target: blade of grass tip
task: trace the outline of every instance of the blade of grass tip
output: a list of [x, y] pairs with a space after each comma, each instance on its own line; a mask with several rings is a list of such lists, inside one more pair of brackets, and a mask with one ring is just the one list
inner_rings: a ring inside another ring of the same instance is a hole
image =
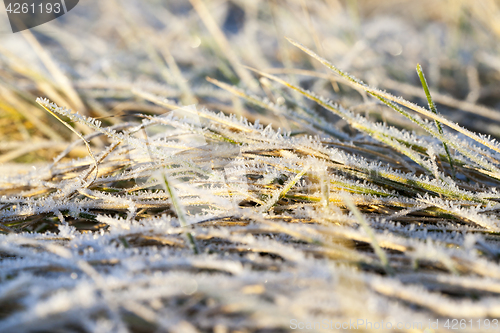
[[97, 178], [98, 172], [98, 163], [96, 158], [92, 151], [88, 142], [83, 136], [63, 120], [55, 113], [44, 105], [39, 101], [37, 99], [37, 103], [48, 112], [74, 133], [83, 141], [86, 146], [89, 153], [94, 163], [94, 167], [95, 171], [93, 180], [86, 185], [85, 187], [87, 187], [91, 185]]
[[[437, 114], [437, 109], [433, 100], [430, 93], [428, 85], [421, 66], [422, 65], [418, 64], [416, 69], [421, 82], [423, 88], [427, 98], [430, 110], [434, 113]], [[444, 142], [442, 142], [444, 148], [446, 152], [450, 166], [453, 178], [455, 178], [455, 171], [453, 163], [453, 161], [449, 152], [448, 145]], [[440, 122], [437, 120], [435, 120], [436, 125], [440, 134], [444, 136], [443, 131]]]
[[[493, 178], [500, 179], [500, 169], [485, 160], [476, 156], [460, 145], [450, 140], [448, 140], [436, 130], [407, 112], [400, 107], [396, 103], [409, 107], [408, 103], [432, 115], [430, 118], [447, 122], [449, 126], [462, 133], [468, 132], [471, 135], [465, 134], [479, 142], [476, 138], [480, 139], [482, 144], [494, 150], [500, 149], [494, 147], [497, 143], [489, 144], [475, 134], [465, 129], [461, 131], [449, 125], [453, 123], [442, 117], [436, 118], [435, 114], [414, 104], [375, 89], [370, 88], [360, 81], [341, 71], [323, 59], [325, 65], [335, 71], [342, 75], [357, 86], [361, 87], [373, 96], [421, 127], [433, 136], [453, 147], [457, 151], [472, 161], [492, 172], [487, 172], [479, 171]], [[379, 135], [376, 138], [373, 133], [357, 122], [355, 118], [347, 112], [344, 112], [306, 91], [272, 75], [247, 67], [251, 70], [301, 93], [310, 99], [348, 121], [350, 121], [350, 125], [359, 130], [366, 131], [372, 136], [389, 145], [394, 146], [394, 144], [387, 141]], [[418, 155], [407, 153], [411, 151], [400, 147], [393, 147], [401, 152], [425, 168]], [[304, 47], [305, 52], [322, 59], [313, 52]], [[392, 96], [390, 99], [384, 96]], [[397, 102], [392, 101], [397, 100]]]
[[288, 191], [295, 185], [310, 168], [310, 164], [302, 170], [291, 180], [284, 186], [282, 190], [275, 193], [267, 203], [263, 206], [262, 205], [261, 211], [262, 213], [266, 212], [272, 208], [281, 198], [285, 196]]
[[150, 93], [134, 87], [131, 91], [133, 94], [146, 100], [166, 108], [169, 110], [173, 110], [177, 109], [182, 108], [182, 106], [174, 103], [174, 102], [166, 100], [167, 99], [161, 99], [157, 96]]
[[377, 240], [373, 231], [365, 219], [363, 215], [352, 201], [349, 196], [344, 193], [340, 192], [339, 195], [345, 203], [347, 207], [353, 214], [364, 230], [371, 239], [371, 244], [376, 254], [379, 258], [387, 273], [389, 274], [393, 274], [393, 271], [389, 264], [387, 257], [385, 253], [380, 246]]
[[477, 142], [495, 151], [500, 153], [500, 146], [495, 142], [485, 139], [474, 133], [464, 128], [457, 124], [452, 122], [438, 114], [435, 114], [413, 103], [375, 88], [370, 87], [362, 81], [339, 69], [325, 59], [321, 57], [311, 50], [289, 38], [286, 38], [289, 42], [320, 62], [328, 68], [341, 76], [354, 85], [360, 87], [370, 94], [378, 96], [402, 105], [419, 113], [434, 120], [438, 120], [443, 124], [472, 139]]
[[[171, 182], [168, 179], [168, 177], [165, 172], [161, 172], [161, 175], [163, 182], [171, 200], [173, 207], [177, 215], [182, 228], [186, 229], [188, 225], [184, 211], [182, 206], [178, 199], [177, 194], [176, 196], [175, 189], [171, 186]], [[185, 235], [187, 238], [194, 253], [195, 254], [199, 254], [199, 250], [196, 242], [193, 236], [189, 231], [185, 231]]]

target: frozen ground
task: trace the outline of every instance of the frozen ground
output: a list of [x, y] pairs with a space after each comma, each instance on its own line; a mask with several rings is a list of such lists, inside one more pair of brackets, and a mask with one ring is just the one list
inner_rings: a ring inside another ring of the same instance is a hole
[[[25, 33], [12, 34], [5, 16], [0, 21], [0, 332], [324, 332], [328, 331], [403, 332], [489, 332], [498, 330], [500, 311], [500, 195], [497, 190], [500, 180], [500, 78], [500, 2], [492, 0], [461, 1], [336, 1], [245, 1], [102, 1], [86, 0], [65, 16]], [[422, 66], [439, 114], [431, 112], [415, 66]], [[77, 133], [87, 138], [92, 155]], [[368, 86], [342, 73], [347, 71]]]

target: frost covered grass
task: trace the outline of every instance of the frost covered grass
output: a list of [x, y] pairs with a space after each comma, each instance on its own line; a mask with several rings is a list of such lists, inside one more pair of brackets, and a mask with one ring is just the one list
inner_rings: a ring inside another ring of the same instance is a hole
[[[354, 321], [412, 323], [401, 332], [423, 331], [432, 321], [441, 323], [433, 332], [447, 332], [446, 319], [467, 320], [463, 332], [492, 331], [500, 316], [500, 193], [500, 145], [496, 140], [500, 127], [500, 89], [498, 1], [427, 1], [415, 2], [367, 1], [171, 1], [167, 2], [123, 0], [119, 3], [86, 1], [73, 10], [80, 16], [6, 40], [0, 48], [0, 137], [0, 332], [287, 332], [292, 322], [322, 323], [315, 331], [335, 330], [335, 323]], [[15, 54], [16, 50], [30, 50], [31, 60]], [[428, 12], [429, 3], [447, 11]], [[412, 8], [412, 16], [398, 12]], [[360, 331], [382, 331], [361, 326]]]

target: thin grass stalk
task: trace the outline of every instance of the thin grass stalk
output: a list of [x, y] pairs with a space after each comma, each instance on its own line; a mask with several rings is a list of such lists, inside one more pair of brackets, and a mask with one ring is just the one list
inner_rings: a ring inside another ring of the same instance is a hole
[[[430, 93], [428, 85], [424, 74], [422, 68], [419, 63], [417, 66], [417, 72], [428, 101], [429, 107], [433, 113], [438, 114], [437, 109]], [[449, 151], [448, 146], [445, 142], [442, 142], [444, 148], [447, 155], [453, 177], [455, 178], [455, 170], [451, 156]], [[442, 127], [439, 121], [435, 120], [436, 127], [437, 127], [440, 134], [444, 136]]]
[[[182, 228], [187, 230], [188, 224], [184, 210], [177, 196], [175, 189], [172, 187], [167, 175], [166, 172], [161, 172], [162, 182], [165, 186], [168, 193], [174, 209], [177, 215]], [[194, 237], [189, 231], [185, 230], [185, 235], [187, 239], [194, 254], [199, 254], [199, 250], [196, 242]]]
[[380, 246], [377, 240], [373, 231], [364, 217], [349, 197], [344, 193], [339, 193], [347, 207], [352, 212], [356, 219], [360, 224], [363, 229], [367, 234], [371, 240], [371, 244], [381, 263], [385, 269], [388, 274], [393, 274], [393, 271], [389, 264], [388, 258], [385, 253]]

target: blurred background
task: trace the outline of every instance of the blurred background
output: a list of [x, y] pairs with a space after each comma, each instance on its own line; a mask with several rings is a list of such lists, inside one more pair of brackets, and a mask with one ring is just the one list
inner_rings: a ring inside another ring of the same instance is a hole
[[[316, 61], [289, 43], [284, 37], [290, 37], [318, 53], [338, 67], [375, 86], [425, 105], [425, 99], [415, 69], [418, 63], [422, 64], [439, 111], [451, 119], [475, 131], [500, 136], [500, 0], [314, 0], [189, 0], [156, 1], [152, 0], [81, 0], [77, 7], [64, 16], [28, 31], [13, 34], [4, 8], [0, 9], [0, 163], [5, 165], [16, 162], [31, 164], [50, 160], [77, 138], [36, 104], [35, 97], [45, 97], [61, 106], [98, 118], [105, 124], [112, 125], [134, 118], [137, 113], [164, 113], [161, 109], [144, 100], [137, 91], [145, 91], [184, 105], [196, 104], [217, 111], [236, 114], [294, 132], [294, 128], [285, 119], [248, 104], [208, 82], [207, 76], [238, 86], [277, 104], [288, 103], [292, 94], [253, 74], [246, 66], [282, 76], [288, 81], [327, 97], [354, 111], [376, 120], [413, 129], [408, 121], [343, 82]], [[352, 132], [340, 118], [329, 114], [322, 114], [338, 127]], [[86, 148], [77, 146], [68, 157], [87, 156]], [[76, 126], [81, 133], [88, 134], [90, 129]], [[101, 146], [107, 142], [92, 140], [92, 145]]]

